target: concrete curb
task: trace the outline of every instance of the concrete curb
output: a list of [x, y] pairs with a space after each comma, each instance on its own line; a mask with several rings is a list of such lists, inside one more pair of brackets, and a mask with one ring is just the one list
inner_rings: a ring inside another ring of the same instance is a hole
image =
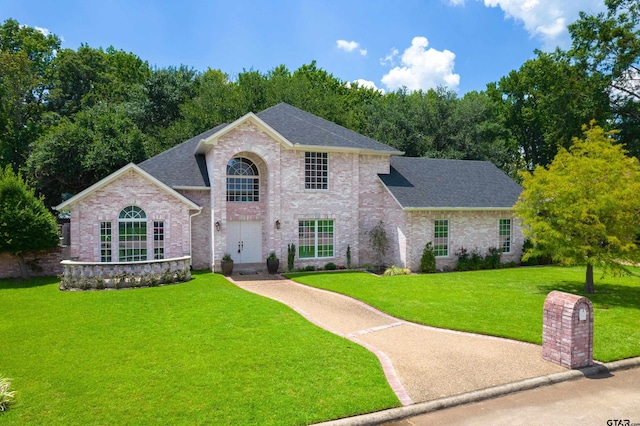
[[604, 364], [598, 363], [592, 366], [524, 380], [439, 399], [373, 413], [330, 421], [316, 424], [318, 426], [353, 426], [378, 425], [429, 413], [439, 410], [482, 401], [518, 392], [572, 380], [594, 376], [599, 374], [634, 368], [640, 368], [640, 356]]

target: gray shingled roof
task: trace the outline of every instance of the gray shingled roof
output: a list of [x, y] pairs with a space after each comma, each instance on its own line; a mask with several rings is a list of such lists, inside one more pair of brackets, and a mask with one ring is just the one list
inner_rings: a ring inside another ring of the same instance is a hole
[[398, 150], [329, 121], [309, 113], [285, 103], [281, 103], [256, 114], [258, 117], [292, 143], [297, 143], [301, 145], [336, 148], [347, 148], [378, 151], [391, 154], [402, 154]]
[[213, 134], [227, 125], [223, 124], [206, 131], [188, 140], [165, 151], [138, 164], [139, 167], [170, 187], [209, 187], [210, 185], [204, 155], [201, 154], [195, 155], [196, 148], [201, 140]]
[[379, 175], [382, 181], [401, 205], [405, 208], [508, 208], [514, 206], [523, 188], [510, 178], [490, 162], [484, 161], [451, 160], [424, 158], [399, 157], [391, 157], [391, 172], [387, 175]]
[[[349, 148], [378, 151], [382, 153], [399, 154], [400, 152], [388, 146], [331, 122], [284, 103], [280, 103], [257, 114], [258, 117], [292, 143], [298, 143], [302, 145], [336, 148]], [[212, 135], [229, 124], [222, 124], [190, 139], [138, 164], [138, 166], [170, 187], [210, 187], [204, 155], [195, 153], [200, 141]]]

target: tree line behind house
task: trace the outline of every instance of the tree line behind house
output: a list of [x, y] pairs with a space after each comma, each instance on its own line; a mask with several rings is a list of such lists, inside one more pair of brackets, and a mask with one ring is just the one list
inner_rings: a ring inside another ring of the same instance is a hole
[[560, 147], [569, 147], [573, 138], [582, 136], [581, 127], [592, 120], [607, 130], [618, 130], [616, 137], [632, 155], [640, 155], [640, 92], [638, 88], [640, 48], [638, 3], [630, 0], [608, 0], [609, 12], [596, 15], [581, 14], [580, 19], [568, 27], [574, 44], [568, 51], [542, 52], [496, 82], [488, 82], [486, 90], [458, 95], [445, 87], [413, 92], [403, 89], [386, 93], [342, 81], [312, 61], [292, 71], [281, 65], [265, 72], [249, 69], [233, 77], [218, 69], [195, 70], [186, 65], [157, 69], [135, 54], [120, 50], [83, 45], [76, 50], [62, 48], [60, 38], [53, 34], [45, 35], [10, 18], [0, 26], [0, 168], [8, 167], [21, 172], [50, 206], [58, 204], [63, 197], [76, 193], [128, 163], [139, 162], [216, 125], [230, 122], [250, 111], [257, 112], [283, 101], [403, 151], [406, 155], [490, 161], [517, 180], [517, 171], [550, 164]]

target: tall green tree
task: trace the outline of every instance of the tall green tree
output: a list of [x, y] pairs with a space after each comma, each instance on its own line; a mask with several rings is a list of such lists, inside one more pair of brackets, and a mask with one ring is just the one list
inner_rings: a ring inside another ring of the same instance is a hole
[[613, 116], [611, 120], [612, 127], [619, 129], [618, 139], [625, 144], [630, 153], [636, 156], [640, 156], [640, 82], [640, 4], [635, 0], [604, 0], [608, 11], [592, 15], [582, 12], [579, 20], [569, 26], [573, 44], [569, 54], [576, 64], [583, 69], [590, 78], [601, 82], [608, 97]]
[[127, 108], [127, 104], [110, 105], [105, 103], [77, 113], [72, 119], [64, 117], [43, 136], [37, 140], [26, 166], [30, 175], [35, 177], [36, 187], [39, 192], [44, 195], [48, 205], [55, 205], [61, 202], [62, 194], [67, 193], [75, 194], [130, 162], [138, 163], [146, 158], [147, 137], [137, 126]]
[[60, 46], [60, 38], [51, 34], [46, 35], [36, 29], [21, 25], [13, 19], [7, 19], [0, 27], [0, 167], [9, 164], [17, 171], [28, 158], [29, 147], [41, 134], [44, 129], [42, 118], [44, 113], [47, 94], [52, 87], [50, 77], [50, 66]]
[[610, 117], [607, 96], [604, 89], [606, 85], [600, 80], [592, 77], [581, 67], [577, 66], [560, 50], [553, 53], [537, 52], [537, 57], [527, 61], [516, 71], [511, 72], [497, 83], [489, 84], [487, 91], [494, 100], [502, 103], [502, 113], [505, 124], [517, 142], [523, 155], [526, 167], [531, 171], [538, 165], [546, 166], [551, 162], [561, 147], [567, 148], [571, 145], [572, 137], [580, 137], [582, 125], [594, 119], [602, 124]]
[[20, 174], [14, 173], [8, 164], [4, 169], [0, 169], [0, 252], [7, 252], [17, 257], [19, 261], [22, 278], [27, 278], [29, 274], [24, 257], [25, 253], [56, 247], [59, 242], [59, 234], [55, 218], [45, 206], [42, 199], [35, 196], [33, 191], [26, 183]]
[[52, 64], [52, 82], [53, 86], [49, 94], [48, 106], [50, 110], [64, 116], [71, 116], [83, 109], [90, 108], [99, 103], [119, 103], [144, 99], [144, 86], [151, 74], [151, 70], [148, 64], [133, 53], [129, 53], [110, 47], [106, 50], [93, 48], [87, 45], [81, 45], [77, 51], [70, 49], [64, 49], [59, 52]]
[[637, 244], [637, 237], [640, 232], [640, 164], [636, 158], [626, 156], [625, 150], [606, 132], [601, 127], [593, 126], [584, 130], [584, 139], [575, 139], [569, 150], [562, 148], [548, 167], [538, 166], [533, 173], [523, 172], [523, 191], [515, 207], [516, 214], [522, 219], [525, 235], [533, 240], [535, 246], [524, 256], [552, 256], [554, 260], [569, 264], [586, 265], [585, 293], [594, 293], [593, 266], [602, 266], [606, 270], [624, 270], [624, 262], [636, 263], [640, 261], [640, 250]]

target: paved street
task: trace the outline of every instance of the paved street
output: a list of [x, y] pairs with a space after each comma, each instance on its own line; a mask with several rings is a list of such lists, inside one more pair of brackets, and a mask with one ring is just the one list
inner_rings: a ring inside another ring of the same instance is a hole
[[[593, 425], [640, 425], [640, 368], [620, 370], [590, 378], [584, 378], [508, 395], [490, 400], [442, 410], [397, 422], [387, 423], [388, 426], [459, 425], [561, 425], [565, 426], [574, 425], [588, 426]], [[614, 420], [624, 420], [617, 424]]]

